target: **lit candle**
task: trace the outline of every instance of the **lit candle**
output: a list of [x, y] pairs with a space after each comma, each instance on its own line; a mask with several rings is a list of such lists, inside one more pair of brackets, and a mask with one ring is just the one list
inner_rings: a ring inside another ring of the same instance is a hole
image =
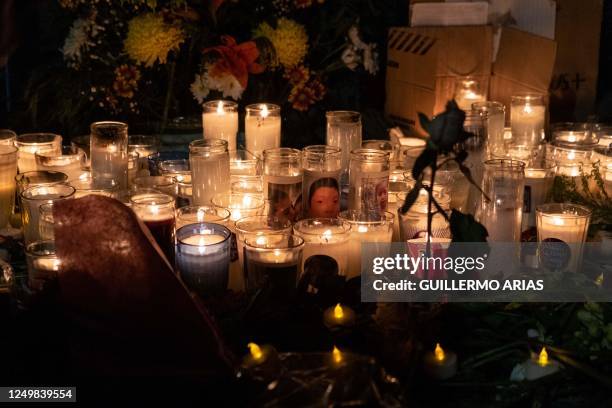
[[523, 95], [517, 95], [512, 97], [511, 112], [511, 118], [512, 138], [515, 143], [526, 145], [536, 145], [541, 142], [544, 128], [546, 110], [543, 101], [542, 95], [536, 94], [525, 94]]
[[175, 201], [174, 197], [166, 194], [158, 193], [138, 193], [130, 197], [130, 201], [132, 208], [141, 221], [146, 225], [159, 246], [164, 253], [171, 264], [174, 264], [175, 230]]
[[445, 351], [437, 342], [435, 349], [431, 352], [426, 353], [424, 359], [424, 364], [425, 372], [432, 378], [439, 380], [445, 380], [451, 378], [456, 374], [458, 365], [457, 362], [457, 355], [451, 351]]
[[54, 279], [61, 267], [62, 261], [56, 256], [55, 245], [54, 241], [38, 241], [28, 245], [25, 252], [28, 270], [28, 284], [30, 289], [35, 290], [42, 290], [46, 282]]
[[350, 237], [351, 225], [339, 219], [325, 218], [299, 220], [294, 226], [294, 232], [304, 239], [305, 243], [301, 273], [303, 273], [311, 267], [311, 258], [321, 255], [331, 258], [338, 268], [337, 273], [342, 276], [346, 275], [348, 268], [348, 241]]
[[62, 137], [59, 135], [48, 133], [32, 133], [28, 134], [23, 134], [16, 137], [15, 145], [18, 149], [18, 165], [19, 173], [23, 173], [38, 170], [36, 162], [35, 154], [44, 152], [54, 154], [61, 154], [61, 149]]
[[127, 189], [128, 171], [128, 125], [120, 122], [96, 122], [91, 125], [91, 172], [94, 185], [108, 185], [109, 181], [113, 181], [123, 189]]
[[218, 100], [208, 102], [203, 105], [203, 112], [202, 116], [203, 128], [203, 133], [204, 139], [221, 139], [226, 140], [230, 151], [236, 150], [236, 137], [238, 130], [238, 106], [236, 102]]
[[199, 205], [207, 205], [215, 194], [230, 192], [230, 173], [229, 154], [226, 140], [216, 139], [206, 139], [204, 140], [197, 140], [190, 143], [189, 148], [190, 167], [192, 174], [192, 191], [194, 204]]
[[260, 158], [264, 150], [280, 147], [281, 139], [281, 125], [280, 106], [266, 103], [250, 105], [246, 106], [245, 129], [246, 149]]
[[333, 368], [337, 368], [345, 365], [346, 361], [346, 358], [343, 352], [334, 345], [331, 354], [331, 364], [330, 364]]
[[550, 375], [558, 371], [561, 367], [560, 363], [549, 358], [545, 347], [543, 347], [539, 354], [535, 355], [524, 363], [525, 371], [525, 378], [530, 381], [538, 379], [542, 377]]
[[548, 160], [540, 164], [537, 164], [530, 168], [525, 169], [524, 203], [522, 217], [522, 232], [528, 229], [536, 226], [535, 213], [536, 207], [546, 202], [547, 196], [551, 188], [556, 168], [553, 161]]
[[481, 91], [481, 85], [480, 81], [473, 77], [458, 77], [456, 80], [454, 98], [459, 108], [465, 111], [469, 111], [472, 110], [472, 104], [485, 101], [486, 97]]
[[356, 317], [355, 313], [351, 308], [347, 306], [343, 306], [339, 303], [332, 307], [326, 309], [323, 316], [323, 321], [326, 327], [331, 329], [345, 327], [349, 327], [355, 324]]

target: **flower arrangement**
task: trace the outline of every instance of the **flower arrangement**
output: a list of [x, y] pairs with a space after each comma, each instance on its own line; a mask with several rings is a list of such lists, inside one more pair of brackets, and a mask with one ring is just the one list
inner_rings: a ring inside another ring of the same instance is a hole
[[[60, 107], [38, 122], [59, 122], [64, 128], [102, 117], [113, 117], [135, 123], [156, 123], [159, 131], [172, 117], [198, 114], [204, 101], [215, 98], [229, 98], [244, 104], [265, 100], [279, 104], [297, 114], [306, 114], [317, 105], [326, 104], [330, 88], [349, 78], [352, 85], [378, 73], [377, 40], [383, 41], [392, 11], [387, 1], [365, 4], [361, 1], [286, 0], [57, 0], [63, 14], [70, 23], [60, 48], [62, 63], [52, 77], [45, 71], [33, 76], [28, 95], [33, 104], [43, 105], [45, 98], [61, 97]], [[355, 106], [340, 106], [332, 100], [327, 101], [332, 108], [360, 108]], [[31, 105], [30, 114], [43, 115], [37, 105]], [[60, 93], [52, 91], [63, 85], [70, 91]]]

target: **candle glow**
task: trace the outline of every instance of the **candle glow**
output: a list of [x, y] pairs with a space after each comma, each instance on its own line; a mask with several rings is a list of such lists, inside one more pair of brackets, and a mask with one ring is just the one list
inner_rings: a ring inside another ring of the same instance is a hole
[[247, 344], [249, 351], [254, 360], [259, 361], [263, 360], [264, 356], [263, 352], [259, 345], [255, 343], [251, 342]]
[[332, 356], [334, 363], [338, 364], [342, 362], [343, 358], [341, 351], [335, 346], [333, 347]]
[[543, 367], [544, 367], [549, 364], [548, 354], [545, 347], [543, 347], [539, 355], [538, 360], [538, 364]]
[[269, 115], [269, 111], [267, 105], [263, 104], [261, 105], [260, 106], [261, 110], [260, 115], [262, 118], [267, 118]]
[[340, 304], [339, 303], [335, 306], [334, 311], [334, 317], [339, 320], [341, 320], [344, 316], [344, 312]]
[[439, 343], [437, 343], [434, 351], [435, 359], [438, 361], [444, 361], [445, 357], [445, 353]]
[[225, 113], [225, 111], [223, 107], [223, 102], [221, 101], [219, 101], [217, 106], [217, 110], [216, 111], [217, 115], [224, 115]]

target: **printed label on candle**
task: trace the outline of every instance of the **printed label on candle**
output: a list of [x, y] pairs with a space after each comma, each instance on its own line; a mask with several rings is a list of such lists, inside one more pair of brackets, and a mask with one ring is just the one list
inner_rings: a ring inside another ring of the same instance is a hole
[[296, 221], [298, 215], [300, 215], [302, 210], [302, 186], [301, 177], [298, 177], [299, 182], [295, 182], [296, 177], [286, 177], [288, 183], [282, 183], [282, 177], [278, 177], [266, 176], [267, 198], [270, 204], [270, 215], [277, 217], [282, 220], [288, 219], [292, 222]]
[[340, 170], [327, 172], [307, 170], [304, 170], [302, 204], [305, 216], [314, 218], [318, 217], [329, 218], [333, 218], [337, 216], [340, 210], [340, 188], [339, 184]]
[[554, 238], [545, 238], [540, 245], [540, 254], [539, 258], [542, 265], [546, 268], [553, 271], [561, 271], [568, 267], [571, 257], [571, 249], [569, 245], [560, 239]]
[[389, 171], [372, 173], [362, 177], [351, 175], [351, 183], [349, 193], [349, 209], [360, 211], [366, 213], [374, 213], [381, 214], [387, 210], [388, 200], [388, 191]]

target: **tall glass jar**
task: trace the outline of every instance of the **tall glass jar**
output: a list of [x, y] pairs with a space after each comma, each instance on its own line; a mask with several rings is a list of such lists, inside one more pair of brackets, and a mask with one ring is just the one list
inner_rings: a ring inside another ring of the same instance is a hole
[[189, 154], [190, 166], [192, 174], [192, 186], [193, 204], [198, 205], [203, 205], [210, 204], [212, 197], [218, 194], [229, 193], [230, 189], [230, 173], [228, 143], [226, 140], [216, 139], [207, 139], [192, 141], [189, 146]]
[[531, 146], [538, 145], [543, 141], [546, 109], [543, 95], [535, 93], [525, 93], [512, 96], [511, 103], [511, 115], [512, 143], [519, 145], [524, 145]]
[[[412, 206], [406, 213], [402, 214], [398, 209], [397, 213], [399, 221], [400, 237], [401, 241], [405, 242], [409, 240], [427, 238], [427, 223], [428, 203], [429, 199], [427, 191], [423, 189], [419, 192], [419, 196]], [[432, 223], [431, 234], [432, 238], [450, 238], [450, 228], [448, 223], [442, 214], [437, 213], [433, 216]], [[450, 207], [450, 198], [447, 194], [434, 190], [434, 197], [436, 200], [445, 211], [449, 211]], [[398, 193], [399, 209], [406, 199], [407, 192]]]
[[202, 116], [203, 134], [204, 139], [219, 139], [226, 140], [230, 151], [236, 150], [236, 139], [238, 131], [238, 104], [231, 101], [215, 100], [203, 103], [203, 112]]
[[472, 110], [472, 103], [484, 102], [486, 99], [486, 91], [482, 81], [475, 77], [466, 76], [468, 77], [457, 77], [455, 81], [455, 85], [454, 98], [459, 108], [465, 111]]
[[264, 197], [269, 201], [270, 209], [270, 215], [293, 222], [301, 214], [302, 172], [302, 160], [301, 151], [289, 148], [266, 149], [263, 154], [264, 177]]
[[378, 214], [383, 215], [387, 209], [388, 203], [388, 189], [390, 165], [390, 160], [389, 153], [375, 149], [355, 149], [351, 153], [349, 172], [349, 200], [348, 209], [367, 214]]
[[90, 142], [91, 144], [91, 172], [94, 185], [108, 185], [109, 180], [114, 181], [122, 190], [127, 189], [128, 183], [128, 125], [121, 122], [103, 121], [105, 122], [95, 122], [90, 126], [91, 136]]
[[482, 189], [487, 196], [482, 198], [479, 213], [479, 220], [487, 229], [490, 242], [498, 242], [507, 243], [520, 241], [521, 234], [522, 212], [524, 202], [525, 162], [507, 159], [493, 159], [485, 161], [484, 165], [485, 169], [482, 185]]
[[281, 109], [278, 105], [262, 103], [263, 104], [254, 104], [246, 106], [245, 129], [245, 145], [247, 150], [260, 158], [264, 150], [280, 147], [281, 143]]
[[524, 201], [522, 219], [522, 232], [526, 231], [536, 227], [536, 207], [547, 202], [548, 195], [552, 187], [556, 169], [555, 161], [543, 159], [526, 163], [525, 175]]
[[342, 184], [348, 184], [348, 172], [350, 157], [350, 152], [361, 147], [362, 139], [362, 132], [361, 113], [352, 111], [327, 111], [326, 116], [327, 120], [326, 145], [333, 146], [340, 148], [342, 152], [341, 167], [343, 171]]
[[341, 148], [333, 146], [319, 145], [314, 145], [303, 148], [303, 171], [302, 194], [302, 205], [303, 213], [305, 218], [314, 218], [318, 217], [333, 218], [337, 216], [340, 210], [340, 184], [341, 162]]
[[505, 106], [499, 102], [489, 101], [487, 102], [480, 102], [472, 104], [472, 109], [480, 114], [485, 129], [487, 152], [489, 157], [497, 157], [505, 155], [504, 131], [505, 121]]

